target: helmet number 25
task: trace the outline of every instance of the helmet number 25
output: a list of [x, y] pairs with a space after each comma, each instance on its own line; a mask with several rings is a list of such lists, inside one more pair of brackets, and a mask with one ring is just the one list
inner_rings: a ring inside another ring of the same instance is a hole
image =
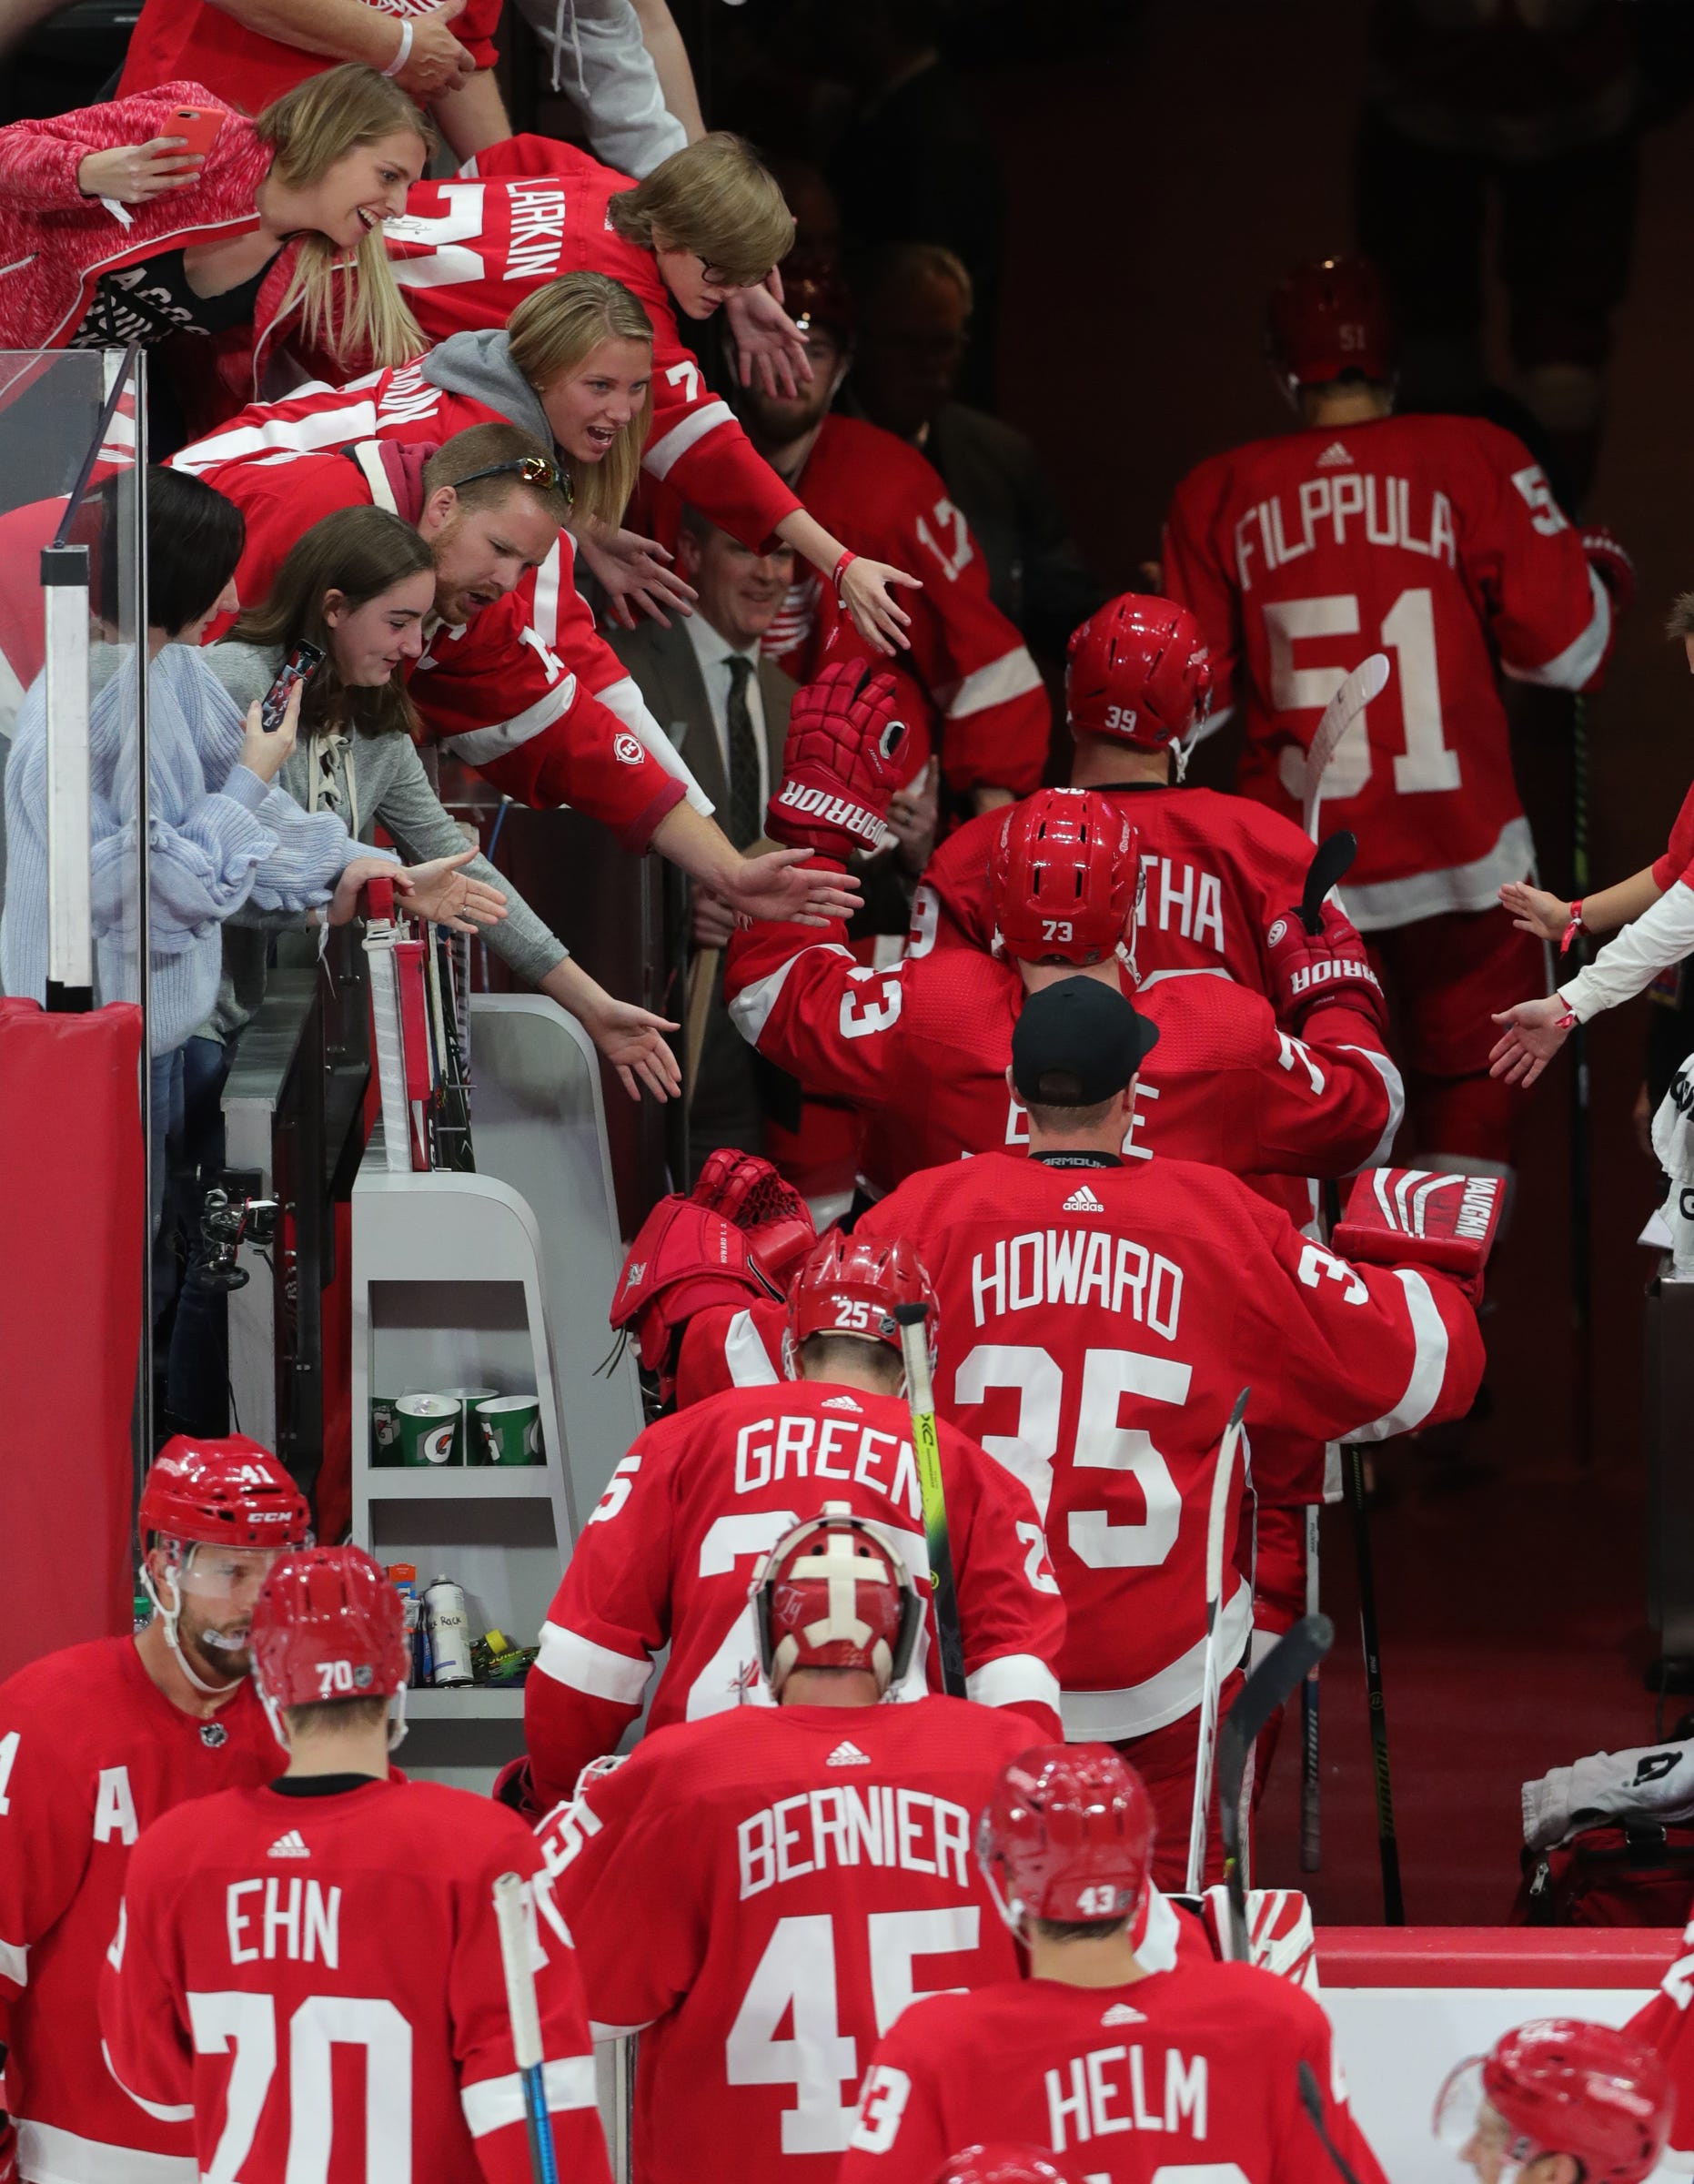
[[[1432, 592], [1427, 587], [1411, 587], [1401, 592], [1380, 624], [1379, 643], [1396, 654], [1397, 682], [1406, 749], [1393, 756], [1394, 791], [1400, 794], [1450, 792], [1461, 786], [1459, 754], [1445, 744]], [[1266, 603], [1263, 610], [1269, 651], [1272, 708], [1279, 715], [1322, 711], [1358, 660], [1330, 665], [1296, 666], [1295, 645], [1300, 642], [1359, 634], [1362, 621], [1356, 594], [1336, 594]], [[1372, 777], [1373, 755], [1365, 707], [1336, 746], [1325, 774], [1326, 801], [1359, 795]], [[1305, 753], [1289, 745], [1280, 759], [1282, 784], [1296, 798], [1304, 794]]]

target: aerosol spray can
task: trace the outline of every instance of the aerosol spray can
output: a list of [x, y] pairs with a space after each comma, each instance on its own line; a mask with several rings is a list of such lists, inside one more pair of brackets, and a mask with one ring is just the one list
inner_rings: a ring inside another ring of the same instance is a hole
[[463, 1589], [442, 1574], [429, 1586], [422, 1596], [433, 1663], [431, 1680], [436, 1687], [469, 1685], [473, 1681], [468, 1613]]

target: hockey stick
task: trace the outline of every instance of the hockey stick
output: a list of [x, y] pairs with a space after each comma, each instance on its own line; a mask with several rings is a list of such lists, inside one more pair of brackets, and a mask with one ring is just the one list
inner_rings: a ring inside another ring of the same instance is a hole
[[[1306, 1874], [1321, 1871], [1321, 1790], [1318, 1659], [1314, 1659], [1301, 1684], [1302, 1774], [1301, 1794], [1300, 1869]], [[1318, 1615], [1320, 1604], [1319, 1541], [1319, 1505], [1313, 1503], [1305, 1510], [1306, 1578], [1305, 1609], [1308, 1620]]]
[[[1578, 1400], [1578, 1451], [1583, 1463], [1593, 1461], [1593, 1442], [1589, 1339], [1591, 1216], [1589, 1057], [1587, 1026], [1578, 1021], [1570, 1034], [1569, 1103], [1570, 1279]], [[1588, 832], [1589, 778], [1587, 699], [1579, 693], [1573, 700], [1571, 735], [1571, 876], [1576, 899], [1586, 897], [1589, 884]], [[1573, 946], [1578, 970], [1587, 962], [1588, 951], [1579, 933]]]
[[1361, 1451], [1356, 1443], [1346, 1446], [1348, 1491], [1353, 1508], [1356, 1547], [1361, 1636], [1366, 1681], [1386, 1924], [1395, 1926], [1406, 1924], [1397, 1844], [1395, 1829], [1376, 1608]]
[[1372, 653], [1342, 682], [1325, 709], [1306, 753], [1303, 803], [1303, 824], [1308, 837], [1316, 842], [1317, 814], [1323, 794], [1323, 775], [1342, 739], [1371, 701], [1379, 695], [1387, 683], [1390, 665], [1386, 653]]
[[1219, 1444], [1214, 1470], [1208, 1516], [1205, 1561], [1206, 1615], [1203, 1684], [1186, 1879], [1187, 1893], [1197, 1896], [1203, 1886], [1207, 1829], [1216, 1736], [1219, 1688], [1216, 1636], [1225, 1572], [1225, 1532], [1232, 1478], [1251, 1390], [1245, 1388], [1239, 1393]]
[[1242, 1803], [1248, 1763], [1264, 1729], [1321, 1662], [1334, 1643], [1333, 1624], [1322, 1614], [1309, 1614], [1293, 1626], [1254, 1669], [1226, 1717], [1218, 1736], [1217, 1778], [1230, 1925], [1230, 1958], [1243, 1963], [1250, 1961], [1241, 1851], [1244, 1829]]
[[1301, 2101], [1326, 2153], [1345, 2184], [1359, 2184], [1356, 2173], [1336, 2146], [1324, 2119], [1322, 2097], [1313, 2068], [1308, 2060], [1302, 2059], [1297, 2066], [1297, 2077]]
[[560, 2184], [544, 2080], [544, 2054], [531, 1960], [531, 1917], [525, 1884], [516, 1873], [499, 1876], [493, 1886], [493, 1902], [499, 1933], [515, 2062], [520, 2078], [533, 2184]]
[[906, 1391], [912, 1420], [932, 1589], [934, 1596], [943, 1690], [951, 1697], [964, 1698], [967, 1694], [956, 1593], [952, 1560], [926, 1331], [927, 1308], [921, 1300], [895, 1306], [906, 1376]]
[[687, 984], [684, 1036], [685, 1099], [692, 1105], [722, 950], [712, 946], [697, 949], [690, 965]]
[[1320, 931], [1323, 902], [1349, 869], [1357, 853], [1356, 836], [1349, 830], [1342, 829], [1330, 835], [1316, 848], [1305, 881], [1299, 910], [1300, 920], [1307, 935], [1315, 935]]

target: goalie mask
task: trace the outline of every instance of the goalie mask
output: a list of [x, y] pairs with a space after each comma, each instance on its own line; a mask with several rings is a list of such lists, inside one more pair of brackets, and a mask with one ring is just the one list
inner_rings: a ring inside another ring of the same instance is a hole
[[1133, 1919], [1144, 1896], [1151, 1870], [1155, 1825], [1153, 1805], [1138, 1774], [1105, 1744], [1034, 1746], [1003, 1768], [981, 1818], [977, 1858], [1005, 1925], [1016, 1935], [1031, 1917], [1064, 1922]]
[[1566, 2155], [1580, 2165], [1581, 2184], [1639, 2184], [1658, 2166], [1669, 2132], [1675, 2102], [1665, 2066], [1655, 2051], [1625, 2030], [1575, 2019], [1546, 2019], [1528, 2023], [1504, 2035], [1488, 2055], [1464, 2062], [1450, 2074], [1437, 2100], [1434, 2131], [1485, 2184], [1508, 2184], [1544, 2157]]
[[868, 1671], [874, 1676], [880, 1697], [906, 1674], [923, 1618], [925, 1605], [893, 1538], [882, 1527], [852, 1513], [846, 1502], [825, 1503], [822, 1514], [791, 1530], [760, 1562], [750, 1588], [761, 1670], [773, 1697], [778, 1700], [791, 1673], [801, 1668]]
[[783, 1347], [784, 1364], [789, 1379], [802, 1378], [800, 1351], [812, 1335], [835, 1335], [882, 1343], [902, 1355], [901, 1330], [895, 1316], [896, 1306], [923, 1302], [932, 1370], [935, 1361], [939, 1322], [938, 1305], [931, 1280], [913, 1246], [904, 1239], [882, 1239], [845, 1235], [833, 1228], [813, 1247], [792, 1282]]
[[999, 2143], [969, 2147], [949, 2158], [930, 2184], [1074, 2184], [1075, 2172], [1052, 2154], [1027, 2144]]
[[1009, 810], [991, 856], [989, 875], [996, 924], [993, 952], [1017, 961], [1063, 960], [1084, 967], [1101, 962], [1123, 948], [1134, 913], [1139, 870], [1135, 834], [1121, 813], [1104, 797], [1090, 791], [1060, 788], [1041, 791]]
[[1136, 749], [1156, 751], [1178, 745], [1204, 721], [1211, 699], [1212, 670], [1197, 622], [1186, 608], [1165, 598], [1126, 593], [1111, 600], [1074, 631], [1069, 641], [1065, 688], [1067, 723], [1074, 733], [1102, 735]]
[[[239, 1434], [211, 1438], [176, 1436], [166, 1443], [146, 1475], [137, 1514], [144, 1587], [159, 1616], [166, 1643], [191, 1685], [208, 1696], [227, 1689], [198, 1675], [181, 1643], [180, 1626], [184, 1601], [193, 1599], [203, 1621], [202, 1643], [233, 1655], [247, 1652], [250, 1639], [245, 1610], [279, 1554], [309, 1546], [312, 1537], [309, 1507], [277, 1458], [250, 1438]], [[156, 1574], [148, 1555], [156, 1548], [164, 1557], [164, 1569]]]
[[1301, 389], [1334, 383], [1349, 374], [1389, 385], [1397, 374], [1397, 343], [1386, 288], [1374, 263], [1358, 254], [1310, 260], [1296, 268], [1273, 292], [1267, 316], [1265, 350], [1274, 377], [1290, 404], [1297, 410]]
[[287, 1747], [284, 1709], [379, 1696], [390, 1702], [389, 1747], [397, 1746], [404, 1734], [404, 1694], [411, 1664], [400, 1594], [372, 1558], [357, 1546], [348, 1545], [287, 1556], [273, 1569], [255, 1606], [251, 1639], [257, 1691], [278, 1743]]

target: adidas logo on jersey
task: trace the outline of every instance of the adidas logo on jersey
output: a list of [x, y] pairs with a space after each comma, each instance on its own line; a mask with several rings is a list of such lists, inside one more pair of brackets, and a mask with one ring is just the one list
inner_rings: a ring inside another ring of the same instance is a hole
[[308, 1845], [297, 1830], [291, 1830], [279, 1836], [270, 1846], [267, 1855], [274, 1858], [302, 1858], [311, 1855]]
[[862, 1409], [852, 1397], [846, 1395], [841, 1395], [823, 1400], [820, 1407], [823, 1408], [860, 1414]]
[[1103, 1203], [1085, 1183], [1064, 1201], [1061, 1211], [1104, 1213], [1106, 1209]]
[[1330, 443], [1316, 460], [1315, 468], [1355, 467], [1353, 459], [1342, 442], [1338, 440]]
[[826, 1764], [832, 1767], [871, 1764], [868, 1756], [849, 1740], [842, 1740], [829, 1755]]
[[1126, 2004], [1120, 2003], [1110, 2007], [1103, 2016], [1100, 2021], [1104, 2028], [1146, 2022], [1144, 2015]]

